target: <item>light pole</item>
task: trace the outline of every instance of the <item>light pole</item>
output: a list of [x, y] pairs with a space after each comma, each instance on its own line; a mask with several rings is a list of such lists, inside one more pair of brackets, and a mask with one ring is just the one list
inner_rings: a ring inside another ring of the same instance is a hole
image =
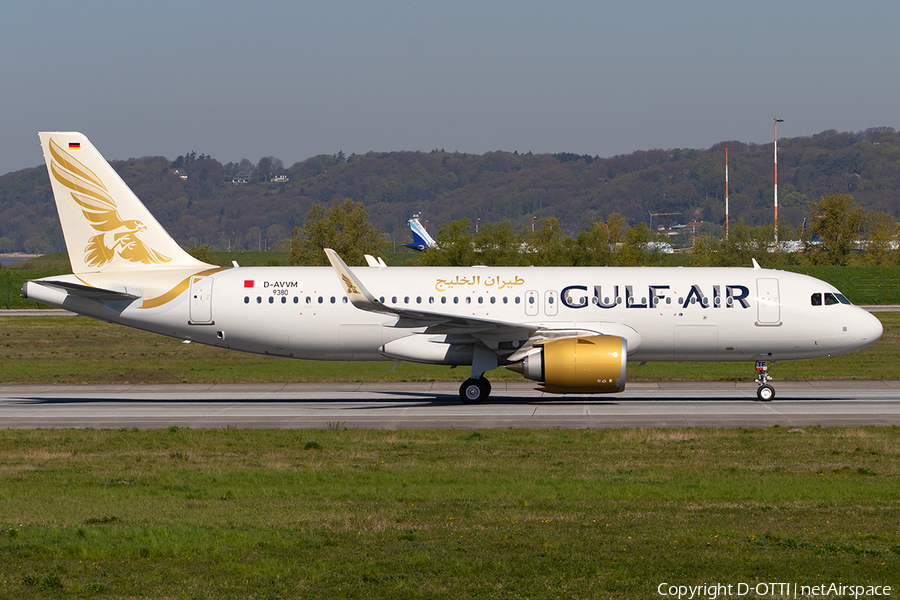
[[777, 182], [777, 124], [784, 121], [775, 117], [774, 122], [774, 198], [774, 225], [775, 243], [778, 244], [778, 205]]

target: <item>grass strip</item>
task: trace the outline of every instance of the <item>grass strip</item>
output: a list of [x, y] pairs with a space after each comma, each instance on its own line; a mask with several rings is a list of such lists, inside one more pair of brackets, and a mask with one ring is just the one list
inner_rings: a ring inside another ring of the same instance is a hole
[[158, 430], [0, 431], [0, 596], [11, 598], [101, 597], [106, 598], [652, 598], [659, 583], [690, 585], [765, 581], [897, 586], [900, 569], [900, 447], [897, 428], [705, 430], [562, 430], [412, 431], [329, 430], [314, 431], [192, 430], [174, 427]]

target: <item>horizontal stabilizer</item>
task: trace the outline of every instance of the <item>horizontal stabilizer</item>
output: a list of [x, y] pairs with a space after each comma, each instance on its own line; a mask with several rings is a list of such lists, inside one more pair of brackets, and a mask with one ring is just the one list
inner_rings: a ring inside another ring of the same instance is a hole
[[130, 303], [142, 297], [140, 291], [128, 288], [112, 289], [97, 288], [85, 285], [62, 281], [44, 280], [36, 280], [28, 282], [29, 285], [39, 285], [63, 291], [70, 295], [101, 302], [118, 301], [122, 301]]

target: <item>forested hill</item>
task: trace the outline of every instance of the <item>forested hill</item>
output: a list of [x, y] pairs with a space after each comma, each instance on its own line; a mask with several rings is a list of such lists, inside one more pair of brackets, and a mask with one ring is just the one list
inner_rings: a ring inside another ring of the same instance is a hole
[[[649, 213], [681, 213], [672, 217], [654, 216], [654, 225], [704, 221], [713, 235], [724, 222], [724, 147], [729, 147], [730, 218], [753, 225], [771, 222], [773, 190], [773, 146], [727, 141], [705, 150], [679, 149], [642, 151], [606, 158], [577, 155], [492, 152], [482, 155], [443, 152], [397, 152], [313, 157], [285, 169], [277, 158], [267, 156], [254, 165], [249, 160], [224, 165], [210, 157], [191, 152], [172, 161], [159, 156], [111, 162], [116, 170], [182, 245], [211, 244], [215, 249], [252, 250], [284, 240], [294, 226], [302, 225], [311, 205], [349, 198], [364, 204], [373, 224], [398, 241], [410, 239], [406, 219], [420, 211], [433, 234], [442, 225], [464, 217], [485, 222], [510, 221], [517, 229], [530, 223], [531, 217], [556, 216], [570, 235], [615, 212], [624, 215], [630, 223], [649, 220]], [[881, 127], [853, 133], [830, 130], [812, 136], [779, 139], [779, 221], [798, 225], [807, 215], [806, 202], [826, 195], [851, 193], [860, 206], [900, 217], [897, 191], [900, 187], [900, 136], [893, 128]], [[42, 253], [65, 249], [45, 166], [0, 176], [0, 250]], [[286, 184], [267, 181], [279, 174], [289, 176]], [[239, 176], [249, 180], [245, 185], [232, 184]]]

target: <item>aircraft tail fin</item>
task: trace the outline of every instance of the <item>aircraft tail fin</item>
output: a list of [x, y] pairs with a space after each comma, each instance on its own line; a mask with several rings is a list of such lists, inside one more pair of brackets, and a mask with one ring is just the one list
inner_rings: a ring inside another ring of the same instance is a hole
[[414, 242], [405, 246], [418, 251], [423, 251], [429, 247], [435, 247], [437, 244], [435, 240], [430, 236], [425, 228], [421, 223], [418, 218], [411, 218], [409, 222]]
[[39, 135], [73, 271], [76, 275], [103, 272], [122, 272], [158, 269], [206, 268], [210, 266], [190, 256], [171, 237], [83, 134], [75, 132], [43, 132]]

